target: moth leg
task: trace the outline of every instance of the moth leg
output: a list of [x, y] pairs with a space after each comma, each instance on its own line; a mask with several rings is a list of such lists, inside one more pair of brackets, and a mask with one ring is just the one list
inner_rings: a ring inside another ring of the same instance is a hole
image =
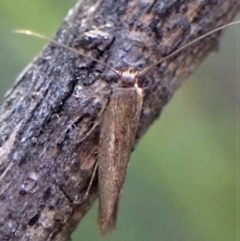
[[60, 189], [64, 194], [69, 201], [70, 201], [71, 205], [80, 205], [84, 203], [89, 196], [90, 190], [93, 184], [94, 180], [94, 179], [96, 176], [97, 171], [98, 167], [98, 162], [96, 162], [92, 173], [91, 178], [86, 190], [85, 194], [78, 195], [80, 196], [78, 197], [73, 198], [69, 192], [68, 194], [68, 192], [62, 184], [60, 187]]
[[84, 196], [84, 200], [83, 198], [84, 201], [88, 198], [90, 190], [92, 186], [94, 179], [96, 176], [97, 171], [98, 167], [98, 162], [96, 162], [93, 172], [91, 176], [91, 179], [88, 185], [88, 187], [86, 192]]
[[102, 115], [105, 110], [106, 106], [107, 106], [108, 100], [106, 100], [98, 115], [96, 119], [97, 120], [86, 135], [81, 139], [80, 138], [79, 144], [81, 143], [91, 135], [92, 133], [100, 123], [99, 119]]

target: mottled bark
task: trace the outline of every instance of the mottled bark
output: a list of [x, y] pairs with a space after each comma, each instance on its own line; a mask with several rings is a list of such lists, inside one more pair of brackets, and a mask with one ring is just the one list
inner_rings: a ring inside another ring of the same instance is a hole
[[[88, 198], [84, 200], [85, 195], [97, 157], [99, 135], [104, 107], [108, 105], [112, 87], [120, 80], [116, 73], [96, 62], [53, 44], [49, 44], [43, 51], [20, 75], [12, 88], [6, 95], [0, 113], [0, 240], [66, 241], [74, 229], [97, 197], [97, 181], [94, 182]], [[139, 71], [199, 36], [225, 23], [231, 21], [240, 8], [240, 0], [188, 0], [184, 1], [170, 0], [127, 1], [105, 0], [85, 0], [76, 5], [69, 13], [55, 37], [60, 42], [77, 49], [100, 60], [118, 71], [132, 70]], [[160, 64], [138, 80], [139, 84], [144, 90], [144, 100], [137, 135], [138, 140], [158, 116], [181, 82], [195, 70], [206, 56], [218, 46], [219, 32], [208, 37]]]

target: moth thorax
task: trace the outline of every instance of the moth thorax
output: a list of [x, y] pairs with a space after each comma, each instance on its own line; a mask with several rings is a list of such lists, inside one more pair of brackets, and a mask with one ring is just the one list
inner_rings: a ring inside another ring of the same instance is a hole
[[136, 81], [136, 73], [135, 73], [132, 71], [126, 71], [122, 72], [119, 84], [122, 87], [133, 87], [135, 85]]

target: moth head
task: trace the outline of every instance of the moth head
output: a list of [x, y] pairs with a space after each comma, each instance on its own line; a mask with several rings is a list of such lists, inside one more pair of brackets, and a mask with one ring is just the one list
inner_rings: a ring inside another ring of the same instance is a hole
[[124, 88], [133, 87], [135, 85], [136, 81], [136, 71], [132, 70], [126, 70], [121, 73], [121, 77], [119, 81], [119, 86]]

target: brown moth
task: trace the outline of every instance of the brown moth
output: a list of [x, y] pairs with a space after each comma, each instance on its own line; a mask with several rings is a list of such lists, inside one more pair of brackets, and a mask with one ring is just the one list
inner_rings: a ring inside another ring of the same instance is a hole
[[[99, 145], [98, 162], [95, 169], [88, 188], [87, 195], [91, 186], [93, 178], [96, 172], [96, 168], [98, 168], [99, 207], [99, 215], [98, 220], [101, 233], [104, 234], [115, 229], [119, 204], [122, 190], [126, 175], [127, 167], [134, 144], [143, 102], [143, 90], [138, 85], [137, 78], [146, 74], [160, 63], [173, 56], [191, 45], [212, 34], [229, 26], [235, 25], [240, 23], [240, 21], [235, 21], [217, 28], [205, 34], [183, 46], [169, 55], [161, 59], [154, 64], [138, 73], [124, 72], [120, 74], [116, 71], [112, 69], [112, 70], [119, 75], [119, 82], [117, 86], [113, 86], [113, 88], [109, 103], [103, 112]], [[78, 54], [89, 58], [101, 64], [106, 67], [111, 69], [109, 66], [90, 56], [88, 56], [72, 48], [59, 43], [58, 42], [43, 35], [27, 30], [16, 30], [15, 32], [38, 37], [46, 39], [55, 44], [65, 48]]]
[[122, 188], [125, 180], [127, 168], [133, 146], [134, 146], [135, 138], [143, 102], [143, 92], [136, 82], [135, 76], [131, 76], [131, 73], [125, 73], [121, 77], [119, 86], [115, 87], [111, 96], [110, 102], [104, 114], [101, 129], [98, 158], [98, 165], [99, 211], [98, 221], [102, 235], [114, 229], [116, 224], [117, 214]]

